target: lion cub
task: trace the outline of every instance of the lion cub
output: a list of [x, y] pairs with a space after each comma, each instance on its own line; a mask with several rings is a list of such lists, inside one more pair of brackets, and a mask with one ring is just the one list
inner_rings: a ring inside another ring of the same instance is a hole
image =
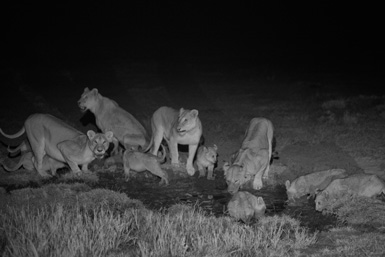
[[216, 165], [217, 159], [217, 147], [215, 144], [211, 147], [201, 146], [198, 149], [197, 153], [197, 157], [195, 163], [197, 165], [199, 172], [199, 177], [204, 177], [206, 174], [206, 168], [208, 172], [207, 179], [210, 180], [214, 180], [213, 172], [214, 168], [215, 163]]
[[123, 157], [124, 173], [127, 182], [129, 178], [130, 170], [135, 170], [133, 171], [141, 172], [147, 170], [153, 174], [161, 178], [161, 180], [159, 184], [163, 184], [168, 185], [169, 183], [168, 175], [160, 166], [160, 162], [164, 161], [166, 153], [163, 147], [163, 156], [159, 158], [156, 156], [149, 153], [145, 153], [134, 150], [133, 149], [125, 150]]
[[233, 195], [227, 206], [228, 211], [231, 216], [238, 220], [242, 220], [243, 222], [248, 223], [253, 217], [257, 219], [264, 216], [265, 211], [266, 207], [265, 203], [262, 197], [258, 197], [246, 191], [239, 191]]

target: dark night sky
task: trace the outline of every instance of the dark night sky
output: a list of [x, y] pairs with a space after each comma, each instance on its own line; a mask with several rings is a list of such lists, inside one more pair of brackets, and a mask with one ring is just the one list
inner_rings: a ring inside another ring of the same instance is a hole
[[113, 48], [118, 54], [136, 57], [171, 58], [188, 55], [203, 58], [216, 57], [232, 61], [238, 58], [251, 65], [260, 60], [272, 59], [277, 62], [290, 62], [294, 63], [307, 62], [325, 65], [349, 65], [356, 64], [365, 69], [382, 71], [384, 62], [383, 17], [380, 7], [363, 2], [339, 4], [334, 1], [284, 1], [280, 2], [252, 1], [243, 2], [183, 1], [175, 2], [157, 1], [153, 3], [146, 1], [127, 1], [126, 5], [109, 3], [71, 4], [66, 2], [62, 4], [15, 4], [3, 8], [4, 39], [7, 45], [4, 65], [18, 65], [22, 61], [27, 65], [37, 60], [56, 59], [65, 63], [71, 58], [88, 59], [87, 54], [92, 55], [91, 49], [101, 46]]

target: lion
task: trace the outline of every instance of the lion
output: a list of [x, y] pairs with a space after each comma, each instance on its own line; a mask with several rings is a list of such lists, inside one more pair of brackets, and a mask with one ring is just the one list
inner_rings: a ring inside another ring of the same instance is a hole
[[250, 122], [249, 128], [246, 130], [246, 134], [241, 147], [235, 155], [231, 159], [231, 163], [226, 162], [223, 166], [224, 173], [228, 187], [228, 192], [233, 194], [239, 190], [240, 188], [254, 177], [252, 184], [253, 188], [257, 190], [261, 189], [263, 185], [262, 182], [262, 176], [267, 180], [270, 166], [270, 162], [272, 154], [273, 126], [270, 120], [263, 118], [253, 118]]
[[127, 182], [129, 178], [130, 170], [135, 170], [133, 171], [141, 172], [147, 170], [153, 174], [161, 178], [161, 180], [159, 184], [163, 184], [168, 185], [169, 183], [168, 174], [160, 167], [160, 163], [165, 160], [166, 154], [164, 147], [162, 145], [163, 149], [163, 154], [160, 158], [156, 156], [149, 153], [145, 153], [137, 151], [132, 149], [126, 150], [123, 155], [124, 172], [125, 176]]
[[198, 168], [199, 172], [199, 177], [205, 177], [206, 172], [206, 168], [208, 172], [207, 179], [210, 180], [214, 180], [213, 172], [214, 168], [215, 163], [216, 165], [217, 159], [217, 147], [215, 144], [211, 147], [207, 147], [203, 145], [200, 146], [197, 151], [197, 155], [195, 163]]
[[90, 90], [86, 87], [78, 102], [81, 111], [85, 112], [86, 110], [90, 110], [95, 115], [96, 125], [100, 128], [102, 132], [112, 131], [114, 135], [113, 145], [114, 144], [113, 154], [117, 154], [119, 142], [123, 145], [125, 149], [130, 149], [133, 147], [138, 148], [139, 146], [142, 148], [146, 148], [148, 144], [148, 136], [147, 132], [140, 122], [132, 115], [123, 109], [114, 101], [101, 95], [96, 88]]
[[238, 220], [242, 220], [243, 222], [248, 223], [253, 217], [256, 219], [263, 217], [266, 209], [265, 203], [262, 197], [258, 197], [246, 191], [239, 191], [233, 195], [227, 206], [228, 211], [230, 216]]
[[[19, 163], [11, 163], [11, 159], [1, 159], [0, 162], [4, 169], [8, 171], [15, 171], [22, 167], [27, 170], [31, 171], [35, 170], [34, 163], [34, 157], [32, 152], [29, 151], [22, 154], [18, 162]], [[46, 154], [43, 158], [42, 169], [46, 171], [51, 171], [51, 174], [55, 176], [56, 175], [56, 171], [61, 168], [66, 167], [65, 163], [56, 160], [52, 158], [47, 155]]]
[[169, 107], [163, 106], [154, 112], [151, 120], [152, 134], [151, 140], [145, 152], [152, 148], [151, 153], [156, 157], [163, 138], [165, 139], [168, 145], [171, 157], [171, 162], [175, 167], [180, 165], [179, 161], [178, 144], [183, 145], [189, 145], [189, 153], [186, 165], [187, 173], [192, 177], [195, 173], [195, 169], [193, 166], [193, 162], [202, 134], [202, 125], [198, 115], [198, 109], [188, 110], [181, 108], [179, 111]]
[[67, 163], [72, 171], [77, 174], [81, 171], [78, 165], [82, 165], [82, 171], [88, 171], [88, 164], [96, 158], [103, 158], [113, 137], [113, 133], [109, 131], [103, 134], [89, 130], [86, 135], [65, 123], [61, 120], [51, 115], [50, 114], [31, 114], [26, 120], [22, 129], [17, 133], [13, 135], [7, 135], [0, 128], [0, 133], [4, 136], [11, 139], [19, 137], [26, 132], [34, 157], [32, 160], [35, 168], [41, 176], [46, 177], [50, 176], [43, 167], [43, 163], [44, 155], [64, 163]]
[[310, 198], [314, 196], [317, 190], [324, 190], [334, 179], [347, 177], [347, 172], [343, 169], [328, 169], [330, 170], [321, 171], [312, 173], [299, 177], [291, 182], [288, 179], [285, 183], [287, 194], [289, 200], [295, 201], [295, 198], [299, 198], [307, 194], [310, 194]]
[[317, 192], [315, 203], [317, 211], [321, 211], [326, 207], [327, 203], [335, 201], [339, 194], [346, 193], [358, 196], [367, 197], [374, 197], [381, 194], [385, 194], [385, 183], [379, 178], [375, 175], [369, 174], [357, 174], [344, 178], [336, 179], [329, 184], [323, 191]]

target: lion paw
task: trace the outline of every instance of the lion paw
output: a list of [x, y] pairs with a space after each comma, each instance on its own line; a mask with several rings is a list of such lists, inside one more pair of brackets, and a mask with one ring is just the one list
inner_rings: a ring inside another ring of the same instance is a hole
[[186, 168], [188, 175], [193, 176], [195, 174], [195, 170], [194, 167], [190, 166], [187, 166]]

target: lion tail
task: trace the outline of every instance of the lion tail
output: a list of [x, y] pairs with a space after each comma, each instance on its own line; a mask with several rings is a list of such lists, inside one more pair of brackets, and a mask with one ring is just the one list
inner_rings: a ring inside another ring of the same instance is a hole
[[154, 141], [153, 136], [152, 136], [150, 141], [148, 145], [146, 147], [142, 152], [144, 153], [148, 152], [151, 148], [153, 144]]
[[23, 162], [23, 158], [24, 160], [23, 156], [22, 156], [17, 164], [13, 164], [9, 159], [2, 159], [0, 160], [0, 164], [2, 165], [5, 170], [10, 171], [15, 171], [19, 169], [22, 166]]
[[0, 127], [0, 133], [4, 136], [11, 139], [17, 138], [24, 134], [25, 132], [25, 127], [23, 127], [20, 131], [15, 134], [11, 135], [4, 133], [2, 129]]
[[29, 150], [29, 149], [28, 145], [27, 145], [24, 140], [21, 144], [14, 148], [10, 148], [10, 146], [7, 147], [7, 151], [12, 154], [13, 153], [20, 152], [18, 151], [25, 152]]
[[161, 144], [160, 147], [162, 148], [162, 152], [163, 152], [161, 157], [159, 158], [158, 159], [159, 162], [162, 163], [165, 161], [166, 155], [166, 150], [163, 144]]

